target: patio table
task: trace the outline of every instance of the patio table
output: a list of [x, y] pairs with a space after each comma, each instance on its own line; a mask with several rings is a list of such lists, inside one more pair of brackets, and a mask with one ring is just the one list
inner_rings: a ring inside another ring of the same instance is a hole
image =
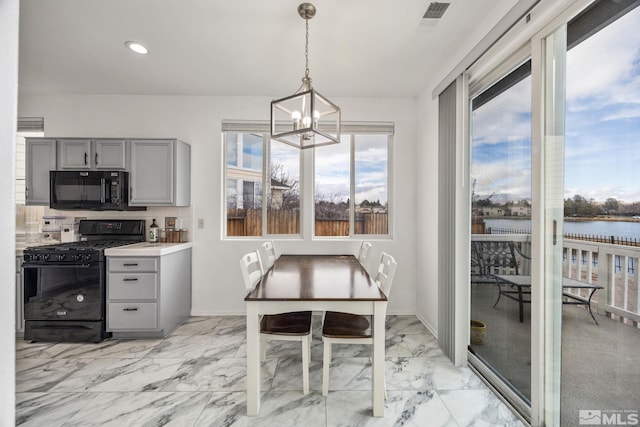
[[[531, 296], [531, 276], [525, 275], [503, 275], [498, 274], [493, 275], [497, 280], [499, 290], [498, 297], [493, 307], [497, 305], [502, 295], [518, 302], [519, 306], [519, 320], [523, 323], [523, 305], [527, 303], [531, 303], [530, 294]], [[574, 279], [563, 277], [563, 289], [562, 296], [567, 299], [563, 299], [562, 303], [569, 305], [586, 305], [592, 318], [597, 325], [599, 324], [594, 315], [591, 308], [591, 301], [593, 296], [598, 289], [604, 289], [601, 286], [579, 281]], [[588, 296], [584, 297], [567, 292], [568, 289], [588, 289]], [[517, 289], [514, 290], [504, 289], [501, 284], [506, 284]]]

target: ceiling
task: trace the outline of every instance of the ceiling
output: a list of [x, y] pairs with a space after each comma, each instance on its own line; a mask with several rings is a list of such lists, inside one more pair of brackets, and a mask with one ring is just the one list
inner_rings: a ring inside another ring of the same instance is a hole
[[[304, 21], [297, 13], [298, 0], [20, 0], [20, 30], [19, 91], [25, 94], [128, 94], [268, 96], [278, 97], [293, 93], [298, 87], [304, 72]], [[326, 96], [350, 96], [415, 97], [422, 91], [428, 78], [447, 75], [441, 68], [454, 66], [518, 0], [449, 0], [451, 4], [444, 16], [435, 26], [426, 24], [422, 19], [430, 0], [316, 0], [317, 14], [310, 22], [310, 72], [314, 87]], [[149, 47], [149, 55], [137, 55], [125, 48], [124, 41], [137, 40]]]

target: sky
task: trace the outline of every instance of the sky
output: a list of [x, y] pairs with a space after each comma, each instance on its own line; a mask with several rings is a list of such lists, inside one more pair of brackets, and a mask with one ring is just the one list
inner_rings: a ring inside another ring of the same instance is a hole
[[[577, 194], [602, 202], [610, 197], [626, 202], [640, 201], [640, 30], [640, 11], [639, 7], [573, 48], [567, 53], [567, 87], [564, 198], [571, 198]], [[471, 177], [476, 180], [476, 196], [482, 198], [493, 194], [492, 201], [499, 203], [531, 198], [531, 150], [530, 77], [473, 112]]]
[[[363, 200], [378, 201], [385, 205], [388, 197], [387, 186], [388, 179], [387, 174], [387, 135], [357, 135], [355, 143], [355, 203], [359, 205]], [[316, 198], [337, 202], [345, 202], [350, 196], [350, 135], [342, 135], [340, 144], [331, 145], [315, 148], [314, 157]], [[273, 140], [271, 151], [272, 163], [281, 163], [290, 171], [292, 179], [299, 179], [299, 150]]]

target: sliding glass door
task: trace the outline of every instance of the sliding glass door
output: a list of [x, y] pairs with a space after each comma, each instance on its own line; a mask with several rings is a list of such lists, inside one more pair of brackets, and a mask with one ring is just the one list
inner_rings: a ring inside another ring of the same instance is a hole
[[469, 360], [474, 367], [533, 425], [639, 425], [640, 401], [636, 392], [640, 379], [640, 227], [640, 177], [640, 102], [640, 9], [638, 0], [577, 2], [531, 39], [530, 50], [523, 49], [488, 73], [470, 77], [470, 170], [471, 224], [470, 327]]
[[494, 378], [501, 390], [525, 415], [529, 410], [531, 399], [531, 221], [532, 204], [531, 177], [531, 61], [515, 64], [506, 75], [499, 76], [495, 82], [474, 96], [471, 101], [471, 155], [470, 168], [472, 195], [471, 274], [470, 283], [471, 305], [471, 336], [469, 349], [471, 361], [487, 378]]
[[[565, 283], [578, 283], [585, 288], [564, 288], [565, 300], [562, 309], [560, 424], [564, 426], [583, 425], [639, 425], [640, 398], [637, 393], [640, 382], [640, 297], [638, 291], [640, 248], [640, 225], [634, 217], [640, 214], [640, 68], [640, 10], [638, 1], [597, 1], [569, 21], [567, 26], [566, 57], [566, 124], [564, 147], [564, 233], [561, 274]], [[591, 297], [590, 307], [578, 303]]]

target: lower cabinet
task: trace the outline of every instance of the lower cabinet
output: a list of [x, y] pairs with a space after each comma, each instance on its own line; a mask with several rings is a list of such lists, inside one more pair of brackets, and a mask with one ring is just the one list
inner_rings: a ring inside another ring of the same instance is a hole
[[125, 257], [107, 256], [107, 330], [115, 338], [158, 338], [167, 336], [190, 315], [191, 305], [191, 248], [161, 256]]

